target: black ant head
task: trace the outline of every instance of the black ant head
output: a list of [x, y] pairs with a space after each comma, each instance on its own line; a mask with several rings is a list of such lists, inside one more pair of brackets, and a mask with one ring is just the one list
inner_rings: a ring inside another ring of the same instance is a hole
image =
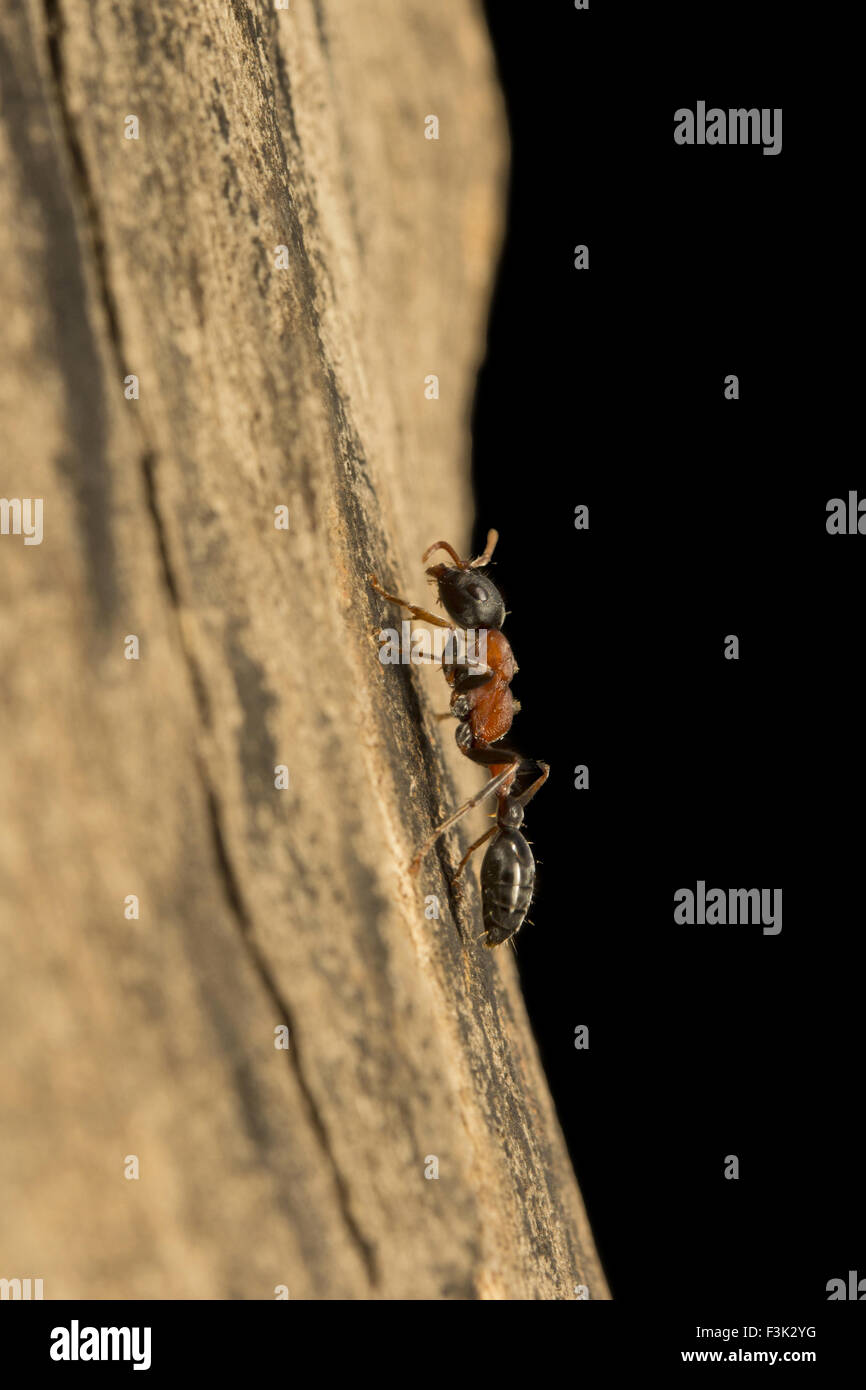
[[440, 600], [457, 628], [501, 630], [505, 620], [505, 606], [501, 595], [489, 576], [475, 568], [438, 565], [426, 570], [437, 582]]

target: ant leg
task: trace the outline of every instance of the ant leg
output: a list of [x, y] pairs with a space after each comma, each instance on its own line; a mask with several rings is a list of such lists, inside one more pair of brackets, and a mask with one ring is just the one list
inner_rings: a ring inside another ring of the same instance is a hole
[[513, 766], [509, 765], [502, 773], [488, 781], [482, 790], [468, 800], [445, 820], [424, 842], [418, 851], [409, 868], [410, 874], [414, 875], [418, 872], [423, 857], [444, 832], [457, 822], [461, 817], [476, 806], [488, 796], [498, 792], [507, 779], [513, 776]]
[[472, 854], [497, 832], [499, 828], [498, 824], [495, 824], [471, 845], [461, 860], [453, 875], [452, 882], [455, 882], [462, 872], [469, 860]]
[[513, 777], [516, 767], [521, 761], [520, 756], [512, 750], [495, 745], [484, 745], [474, 748], [460, 748], [463, 753], [472, 761], [482, 766], [494, 766], [500, 764], [508, 764], [507, 772], [499, 775], [494, 780], [498, 783], [501, 777], [508, 775]]
[[495, 677], [492, 670], [488, 669], [482, 674], [473, 674], [466, 670], [455, 678], [454, 689], [457, 694], [464, 694], [488, 683]]
[[[441, 669], [447, 673], [455, 669], [452, 662], [446, 661], [444, 657], [430, 656], [413, 660], [412, 665], [429, 666]], [[485, 666], [480, 660], [474, 660], [468, 657], [463, 657], [460, 664], [464, 666], [470, 665], [478, 667]], [[490, 677], [489, 668], [484, 667], [487, 673], [484, 677], [485, 683]]]
[[383, 589], [373, 574], [367, 576], [369, 585], [383, 598], [406, 609], [417, 619], [441, 628], [447, 628], [451, 626], [450, 622], [443, 619], [418, 606], [412, 604], [400, 597], [390, 593]]
[[548, 778], [550, 769], [548, 765], [539, 760], [538, 765], [543, 771], [535, 782], [524, 792], [513, 799], [519, 805], [524, 806], [528, 803]]

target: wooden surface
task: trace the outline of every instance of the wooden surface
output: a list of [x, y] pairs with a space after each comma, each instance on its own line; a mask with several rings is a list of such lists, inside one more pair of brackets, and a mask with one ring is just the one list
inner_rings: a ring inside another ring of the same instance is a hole
[[[44, 500], [43, 544], [0, 535], [0, 718], [2, 722], [0, 1062], [0, 1277], [43, 1278], [45, 1298], [271, 1298], [280, 1284], [295, 1298], [573, 1298], [576, 1284], [608, 1296], [527, 1022], [512, 957], [480, 950], [476, 881], [455, 898], [442, 868], [457, 863], [460, 835], [430, 857], [417, 884], [405, 872], [415, 846], [463, 788], [479, 784], [431, 713], [446, 704], [437, 673], [381, 667], [370, 630], [390, 613], [364, 586], [369, 570], [427, 600], [419, 552], [441, 535], [464, 547], [471, 523], [468, 417], [502, 231], [508, 153], [503, 108], [481, 13], [469, 0], [292, 1], [288, 13], [257, 4], [27, 0], [0, 15], [0, 302], [5, 306], [0, 362], [1, 495]], [[425, 919], [425, 894], [439, 896], [441, 920]], [[424, 377], [439, 375], [441, 398], [425, 400]], [[276, 506], [289, 506], [290, 531], [274, 529]], [[423, 138], [427, 115], [439, 116], [440, 140]], [[140, 400], [124, 399], [127, 375], [139, 376]], [[124, 638], [135, 634], [141, 660], [124, 659]], [[123, 138], [129, 114], [140, 118], [139, 140]], [[289, 1025], [290, 1049], [273, 1046], [278, 1025]], [[289, 767], [289, 790], [274, 788], [277, 765]], [[124, 916], [129, 894], [140, 898], [139, 920]], [[139, 1179], [123, 1176], [129, 1154], [139, 1159]], [[275, 268], [276, 246], [288, 247], [288, 269]]]

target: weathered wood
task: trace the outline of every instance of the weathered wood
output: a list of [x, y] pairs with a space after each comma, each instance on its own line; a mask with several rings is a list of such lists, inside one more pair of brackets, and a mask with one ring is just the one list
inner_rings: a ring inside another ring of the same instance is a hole
[[[405, 870], [416, 843], [454, 802], [456, 753], [443, 754], [436, 675], [380, 667], [371, 631], [385, 611], [364, 584], [368, 570], [419, 593], [421, 549], [442, 534], [465, 546], [470, 518], [468, 415], [502, 226], [506, 142], [502, 108], [481, 13], [469, 0], [292, 1], [289, 12], [254, 4], [30, 0], [0, 17], [0, 176], [6, 217], [1, 228], [3, 496], [44, 499], [43, 544], [0, 535], [3, 780], [0, 845], [3, 909], [0, 1276], [43, 1278], [46, 1297], [270, 1298], [281, 1284], [295, 1297], [573, 1297], [576, 1283], [607, 1294], [507, 952], [480, 951], [477, 889], [452, 896], [441, 866], [457, 862], [457, 836], [414, 883]], [[438, 894], [443, 918], [425, 919], [424, 894]], [[424, 377], [439, 375], [441, 399], [425, 400]], [[289, 506], [290, 531], [274, 529], [274, 507]], [[140, 638], [141, 660], [124, 659], [124, 637]], [[439, 116], [440, 140], [423, 138], [427, 115]], [[290, 1027], [289, 1051], [273, 1046], [279, 1024]], [[124, 398], [128, 375], [140, 378], [140, 400]], [[124, 1177], [126, 1156], [138, 1155], [140, 1179]], [[289, 790], [273, 785], [278, 764], [290, 768]], [[124, 138], [126, 116], [139, 117], [139, 139]], [[439, 1158], [439, 1180], [424, 1178], [427, 1155]], [[129, 894], [140, 898], [140, 919], [124, 917]]]

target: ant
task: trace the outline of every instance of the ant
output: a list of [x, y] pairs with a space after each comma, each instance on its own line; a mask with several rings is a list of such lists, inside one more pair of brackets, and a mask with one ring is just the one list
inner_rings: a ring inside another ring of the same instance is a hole
[[[456, 627], [486, 632], [486, 668], [479, 672], [480, 661], [443, 659], [442, 668], [452, 692], [449, 713], [459, 720], [455, 740], [468, 759], [490, 769], [490, 780], [484, 788], [450, 815], [421, 846], [409, 869], [415, 875], [425, 854], [445, 831], [488, 796], [497, 795], [496, 824], [470, 846], [454, 874], [455, 881], [474, 852], [494, 836], [482, 862], [481, 879], [485, 948], [489, 950], [513, 938], [525, 919], [534, 891], [535, 860], [521, 829], [525, 806], [549, 777], [549, 765], [524, 758], [509, 748], [493, 746], [509, 731], [520, 706], [511, 694], [510, 683], [518, 669], [508, 640], [501, 631], [506, 615], [504, 600], [486, 572], [499, 537], [496, 530], [489, 531], [484, 552], [473, 560], [461, 559], [449, 543], [438, 540], [423, 553], [422, 564], [437, 550], [445, 550], [454, 565], [436, 564], [425, 571], [436, 582], [440, 601]], [[383, 598], [406, 609], [415, 618], [441, 628], [451, 627], [450, 622], [383, 589], [374, 575], [367, 576], [370, 586]], [[538, 775], [524, 785], [537, 769]]]

